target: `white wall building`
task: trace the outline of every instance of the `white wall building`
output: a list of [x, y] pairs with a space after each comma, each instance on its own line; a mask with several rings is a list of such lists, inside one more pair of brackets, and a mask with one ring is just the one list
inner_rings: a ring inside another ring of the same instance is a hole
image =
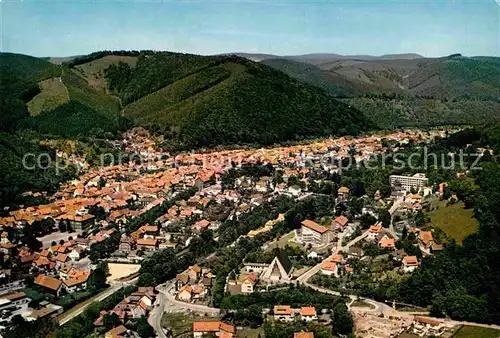
[[424, 175], [426, 174], [418, 173], [412, 176], [390, 175], [389, 179], [391, 187], [395, 187], [400, 186], [407, 191], [410, 191], [412, 188], [418, 191], [422, 188], [428, 185], [428, 178]]

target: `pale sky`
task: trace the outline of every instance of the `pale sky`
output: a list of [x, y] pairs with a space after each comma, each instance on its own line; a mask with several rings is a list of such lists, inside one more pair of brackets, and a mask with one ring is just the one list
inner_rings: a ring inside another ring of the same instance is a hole
[[427, 56], [441, 56], [459, 52], [466, 56], [480, 55], [500, 56], [500, 6], [493, 0], [451, 1], [428, 0], [370, 1], [343, 0], [301, 1], [286, 0], [280, 1], [198, 1], [64, 0], [56, 1], [4, 0], [0, 3], [2, 32], [1, 50], [38, 56], [65, 56], [85, 54], [100, 50], [141, 49], [165, 50], [201, 54], [239, 52], [268, 53], [282, 55], [313, 53], [361, 54], [379, 55], [391, 53], [417, 53]]

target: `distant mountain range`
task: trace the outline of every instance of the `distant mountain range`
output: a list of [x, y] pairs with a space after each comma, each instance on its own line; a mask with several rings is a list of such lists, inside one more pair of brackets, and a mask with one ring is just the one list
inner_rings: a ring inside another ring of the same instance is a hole
[[362, 55], [345, 55], [330, 53], [316, 53], [297, 55], [288, 55], [282, 56], [270, 54], [248, 53], [229, 53], [231, 54], [246, 58], [256, 62], [271, 59], [285, 59], [306, 62], [314, 62], [312, 63], [341, 60], [359, 60], [363, 61], [376, 60], [393, 60], [397, 59], [402, 60], [407, 60], [420, 59], [425, 57], [415, 53], [397, 54], [388, 54], [380, 56]]
[[417, 54], [382, 55], [378, 57], [362, 55], [310, 54], [284, 57], [266, 54], [249, 54], [205, 56], [167, 52], [139, 51], [106, 51], [83, 56], [62, 58], [42, 58], [6, 53], [0, 54], [0, 92], [7, 100], [0, 101], [0, 130], [14, 130], [18, 127], [69, 138], [117, 131], [133, 124], [147, 126], [166, 136], [170, 147], [191, 148], [242, 143], [267, 144], [318, 136], [353, 134], [370, 129], [451, 124], [478, 124], [498, 119], [500, 108], [500, 57], [463, 57], [459, 54], [438, 58], [425, 58]]
[[[374, 127], [362, 113], [330, 96], [321, 89], [298, 81], [269, 66], [236, 56], [204, 56], [166, 52], [101, 52], [79, 57], [66, 59], [63, 66], [53, 64], [46, 60], [18, 54], [0, 54], [0, 64], [7, 69], [1, 83], [29, 83], [32, 90], [28, 93], [11, 89], [7, 117], [16, 112], [16, 121], [19, 128], [35, 130], [40, 133], [70, 138], [113, 133], [132, 122], [136, 125], [147, 126], [165, 135], [170, 149], [175, 147], [186, 149], [243, 143], [265, 144], [331, 135], [354, 135]], [[22, 102], [26, 103], [26, 111], [23, 116]]]

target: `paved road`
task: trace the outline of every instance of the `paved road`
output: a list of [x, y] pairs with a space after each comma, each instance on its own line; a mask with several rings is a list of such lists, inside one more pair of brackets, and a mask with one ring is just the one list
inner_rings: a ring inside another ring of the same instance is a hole
[[153, 328], [159, 338], [167, 338], [164, 332], [161, 324], [161, 320], [167, 303], [165, 296], [162, 292], [159, 292], [156, 297], [155, 305], [148, 318], [148, 322]]
[[167, 283], [169, 284], [157, 287], [157, 290], [164, 295], [165, 298], [168, 302], [176, 307], [193, 311], [194, 312], [198, 312], [210, 314], [214, 315], [218, 315], [220, 313], [220, 309], [198, 304], [194, 304], [181, 301], [175, 299], [175, 295], [173, 293], [174, 283]]
[[390, 221], [389, 231], [393, 237], [397, 240], [400, 238], [396, 235], [393, 223], [393, 218], [392, 216], [394, 213], [399, 207], [404, 200], [404, 198], [402, 197], [398, 197], [394, 202], [390, 209], [389, 210], [390, 216], [391, 214], [391, 223]]
[[167, 282], [167, 283], [157, 286], [156, 289], [159, 293], [155, 302], [155, 306], [151, 312], [148, 319], [148, 323], [152, 326], [159, 338], [167, 338], [163, 330], [161, 323], [162, 316], [166, 312], [168, 308], [180, 310], [187, 310], [215, 316], [220, 313], [220, 309], [197, 304], [186, 303], [186, 302], [176, 300], [173, 293], [174, 284]]
[[107, 289], [90, 300], [86, 302], [83, 306], [74, 311], [68, 311], [67, 313], [63, 313], [60, 317], [59, 322], [59, 327], [65, 324], [72, 319], [82, 314], [89, 305], [94, 302], [98, 302], [102, 301], [125, 286], [135, 284], [138, 279], [138, 277], [131, 280], [123, 282], [111, 282], [111, 286]]
[[117, 284], [111, 286], [103, 292], [101, 293], [83, 306], [79, 308], [75, 311], [71, 311], [66, 314], [63, 314], [61, 319], [59, 321], [59, 326], [61, 326], [65, 324], [72, 319], [82, 314], [89, 305], [94, 302], [98, 302], [102, 301], [109, 296], [114, 293], [121, 289], [124, 286], [121, 284]]
[[331, 256], [328, 257], [324, 260], [318, 264], [307, 271], [296, 279], [298, 283], [299, 282], [303, 284], [306, 284], [307, 280], [308, 280], [315, 274], [320, 271], [321, 267], [323, 263], [332, 259], [334, 255], [341, 251], [347, 251], [350, 247], [366, 237], [368, 234], [368, 230], [362, 234], [349, 242], [344, 246], [340, 245], [342, 244], [335, 246]]

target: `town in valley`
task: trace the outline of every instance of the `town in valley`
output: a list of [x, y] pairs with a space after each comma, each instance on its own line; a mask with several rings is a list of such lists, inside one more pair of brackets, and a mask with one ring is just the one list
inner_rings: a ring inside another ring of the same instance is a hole
[[[86, 307], [96, 307], [91, 329], [107, 337], [142, 337], [145, 333], [167, 338], [189, 333], [195, 336], [244, 337], [269, 331], [291, 329], [294, 337], [323, 337], [325, 328], [342, 321], [336, 333], [342, 335], [354, 330], [356, 337], [451, 336], [463, 323], [454, 320], [429, 317], [428, 309], [399, 302], [394, 285], [382, 289], [385, 294], [376, 295], [387, 280], [397, 282], [419, 269], [422, 259], [440, 253], [447, 238], [443, 231], [429, 224], [427, 214], [441, 205], [459, 202], [457, 195], [446, 193], [448, 183], [429, 180], [425, 173], [390, 175], [382, 182], [354, 182], [350, 172], [357, 171], [365, 160], [410, 147], [421, 147], [458, 131], [442, 129], [424, 131], [412, 130], [354, 138], [339, 138], [257, 149], [248, 148], [173, 155], [159, 147], [146, 130], [137, 127], [112, 144], [116, 147], [139, 158], [114, 165], [91, 167], [81, 158], [78, 163], [82, 175], [63, 184], [55, 194], [25, 192], [43, 203], [9, 209], [0, 220], [3, 263], [0, 296], [3, 331], [18, 320], [31, 322], [47, 318], [63, 328], [83, 316], [89, 317]], [[467, 177], [466, 171], [455, 174], [457, 179]], [[350, 166], [341, 168], [346, 157], [351, 160]], [[324, 298], [315, 304], [315, 293]], [[104, 303], [117, 295], [115, 303]]]

